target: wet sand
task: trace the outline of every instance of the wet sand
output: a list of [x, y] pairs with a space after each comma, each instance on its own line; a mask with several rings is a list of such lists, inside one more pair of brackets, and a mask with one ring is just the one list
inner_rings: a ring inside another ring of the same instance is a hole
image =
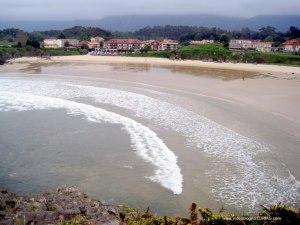
[[[48, 153], [54, 147], [63, 158], [68, 156], [67, 149], [72, 148], [79, 158], [64, 166], [64, 162], [60, 162], [64, 170], [55, 169], [52, 175], [46, 174], [28, 174], [30, 180], [42, 177], [37, 185], [26, 188], [39, 191], [49, 187], [49, 183], [42, 181], [48, 176], [52, 177], [55, 185], [59, 185], [64, 179], [63, 173], [67, 172], [67, 181], [79, 186], [93, 196], [109, 201], [142, 207], [150, 203], [158, 213], [182, 214], [191, 202], [199, 201], [202, 206], [218, 209], [223, 205], [230, 210], [251, 211], [252, 204], [290, 201], [295, 205], [299, 205], [300, 200], [297, 180], [300, 180], [299, 154], [300, 126], [300, 82], [298, 74], [288, 74], [296, 68], [290, 68], [282, 74], [272, 67], [275, 71], [248, 70], [220, 68], [204, 68], [200, 66], [128, 62], [106, 62], [101, 60], [90, 63], [83, 60], [78, 61], [67, 57], [61, 62], [56, 58], [51, 61], [46, 60], [42, 62], [35, 59], [29, 63], [27, 58], [0, 68], [0, 76], [3, 90], [66, 99], [98, 107], [134, 120], [154, 131], [157, 135], [178, 158], [177, 164], [181, 169], [183, 180], [183, 187], [181, 195], [174, 195], [170, 189], [164, 188], [156, 183], [144, 178], [152, 175], [154, 166], [141, 160], [133, 154], [125, 156], [123, 152], [131, 152], [128, 134], [120, 133], [119, 127], [87, 125], [77, 118], [68, 123], [63, 111], [32, 114], [28, 112], [21, 116], [17, 114], [7, 114], [0, 116], [11, 130], [1, 129], [2, 137], [11, 137], [13, 143], [14, 131], [19, 127], [27, 127], [14, 122], [16, 117], [20, 123], [29, 119], [28, 124], [33, 123], [37, 117], [43, 126], [39, 125], [35, 132], [47, 127], [54, 132], [58, 132], [57, 139], [49, 141], [46, 135], [38, 138], [40, 144], [54, 143], [46, 147]], [[75, 134], [76, 141], [60, 132], [59, 123], [71, 130], [86, 127], [82, 146], [79, 141], [81, 134]], [[95, 161], [91, 166], [85, 162], [74, 167], [73, 163], [81, 157], [88, 158], [81, 154], [87, 145], [90, 150], [89, 158], [96, 154], [99, 166]], [[101, 155], [108, 151], [111, 141], [105, 138], [105, 129], [108, 135], [121, 136], [114, 144], [114, 150], [102, 160]], [[58, 146], [65, 139], [69, 141], [60, 151]], [[102, 144], [98, 140], [105, 141], [100, 153], [96, 153]], [[118, 161], [116, 169], [110, 162], [114, 160]], [[18, 186], [21, 191], [27, 186], [23, 183]], [[100, 131], [102, 139], [94, 140]], [[52, 86], [53, 82], [59, 82], [58, 87]], [[37, 148], [37, 155], [44, 156]], [[44, 126], [42, 118], [48, 118]], [[32, 167], [27, 171], [39, 171]], [[72, 167], [78, 172], [74, 175]], [[23, 135], [19, 135], [21, 144]], [[120, 181], [123, 188], [118, 188]], [[24, 160], [20, 157], [21, 166]], [[99, 191], [100, 187], [106, 191]], [[29, 138], [26, 143], [31, 143]], [[54, 175], [61, 172], [60, 176]]]
[[[300, 95], [299, 91], [300, 83], [300, 67], [295, 67], [268, 65], [240, 64], [224, 63], [215, 63], [196, 61], [171, 61], [166, 59], [121, 57], [85, 56], [65, 56], [63, 57], [52, 57], [51, 60], [36, 58], [21, 58], [12, 60], [12, 64], [8, 64], [0, 68], [0, 72], [5, 71], [12, 72], [17, 71], [32, 72], [36, 73], [40, 72], [42, 66], [47, 67], [47, 65], [61, 65], [65, 63], [70, 63], [74, 66], [79, 65], [78, 70], [81, 74], [86, 73], [92, 74], [97, 71], [108, 72], [107, 78], [139, 83], [147, 85], [157, 86], [157, 88], [168, 88], [185, 92], [188, 90], [193, 94], [200, 94], [225, 99], [229, 99], [238, 103], [245, 104], [267, 111], [295, 122], [300, 123]], [[153, 79], [153, 77], [141, 76], [130, 72], [146, 72], [155, 67], [164, 68], [172, 73], [179, 76], [165, 77], [159, 75]], [[222, 82], [214, 81], [207, 79], [205, 83], [200, 79], [195, 79], [189, 76], [181, 76], [183, 74], [187, 74], [196, 76], [218, 78], [229, 82]], [[110, 66], [115, 73], [110, 73]], [[123, 72], [121, 77], [118, 73], [116, 72]]]

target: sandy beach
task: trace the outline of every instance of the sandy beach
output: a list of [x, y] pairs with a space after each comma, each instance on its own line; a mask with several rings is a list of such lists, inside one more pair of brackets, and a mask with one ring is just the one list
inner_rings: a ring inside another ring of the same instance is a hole
[[[236, 70], [248, 71], [264, 73], [271, 73], [292, 74], [300, 76], [300, 67], [287, 66], [271, 65], [254, 64], [236, 63], [231, 63], [227, 62], [225, 63], [213, 62], [209, 62], [192, 60], [188, 60], [178, 61], [160, 58], [138, 57], [109, 56], [95, 56], [86, 55], [82, 56], [63, 56], [51, 57], [51, 62], [76, 62], [99, 63], [128, 63], [158, 65], [174, 66], [175, 65], [177, 66], [205, 68], [219, 69]], [[11, 60], [11, 62], [16, 63], [39, 63], [43, 62], [46, 63], [50, 60], [32, 57], [25, 57]]]
[[[51, 59], [46, 59], [34, 57], [28, 57], [13, 59], [6, 65], [0, 67], [0, 71], [14, 72], [22, 69], [34, 71], [42, 65], [48, 65], [64, 63], [72, 63], [73, 67], [78, 62], [81, 66], [77, 68], [81, 73], [102, 71], [102, 64], [116, 65], [115, 69], [120, 65], [131, 65], [139, 69], [146, 69], [141, 65], [164, 67], [171, 70], [175, 73], [185, 73], [197, 76], [205, 74], [211, 77], [218, 77], [231, 82], [211, 82], [207, 83], [200, 79], [195, 79], [188, 76], [179, 78], [174, 76], [172, 79], [165, 79], [163, 87], [186, 92], [187, 87], [193, 93], [200, 94], [233, 101], [243, 104], [250, 105], [277, 115], [286, 119], [300, 123], [300, 67], [272, 65], [262, 65], [235, 63], [223, 63], [196, 61], [189, 60], [181, 61], [175, 61], [167, 59], [157, 58], [130, 57], [112, 56], [86, 56], [65, 56], [51, 57]], [[122, 76], [109, 74], [107, 78], [130, 81], [135, 80], [136, 82], [154, 85], [161, 86], [161, 76], [156, 80], [152, 78], [137, 76], [131, 74], [128, 76]], [[120, 72], [127, 69], [121, 68]]]

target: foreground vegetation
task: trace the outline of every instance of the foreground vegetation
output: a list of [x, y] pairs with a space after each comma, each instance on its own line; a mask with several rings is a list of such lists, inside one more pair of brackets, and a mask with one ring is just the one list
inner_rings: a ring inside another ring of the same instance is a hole
[[184, 59], [199, 60], [221, 62], [230, 62], [253, 63], [276, 64], [287, 65], [300, 66], [300, 55], [296, 55], [284, 53], [267, 53], [255, 51], [237, 52], [233, 52], [228, 49], [221, 44], [206, 44], [202, 45], [197, 45], [181, 46], [178, 50], [172, 51], [162, 51], [158, 52], [154, 51], [144, 51], [136, 53], [130, 53], [126, 54], [127, 56], [144, 57], [155, 57], [186, 60]]
[[[120, 218], [125, 224], [132, 225], [150, 225], [154, 224], [169, 225], [227, 225], [235, 224], [248, 225], [264, 225], [273, 224], [280, 225], [287, 224], [285, 225], [299, 224], [300, 220], [300, 214], [296, 210], [280, 204], [273, 206], [269, 208], [263, 207], [262, 211], [256, 215], [252, 216], [244, 215], [239, 215], [227, 213], [222, 209], [217, 213], [213, 212], [209, 209], [205, 208], [199, 208], [194, 202], [190, 208], [190, 218], [174, 217], [159, 217], [155, 216], [149, 212], [149, 208], [143, 213], [138, 212], [140, 211], [128, 210], [125, 215], [120, 214]], [[128, 217], [126, 220], [126, 216]]]
[[[224, 212], [224, 209], [217, 213], [213, 212], [209, 209], [205, 208], [198, 208], [194, 202], [190, 209], [190, 214], [189, 218], [180, 217], [156, 216], [150, 212], [149, 208], [144, 212], [129, 208], [124, 208], [122, 213], [120, 211], [118, 220], [120, 225], [293, 225], [300, 224], [300, 213], [294, 209], [280, 204], [267, 208], [268, 207], [263, 207], [262, 211], [256, 215], [252, 216], [244, 215], [238, 215]], [[70, 219], [61, 221], [59, 225], [78, 225], [95, 224], [90, 222], [91, 217], [86, 215], [78, 215]]]
[[13, 58], [26, 57], [30, 57], [34, 56], [39, 57], [62, 56], [71, 55], [83, 55], [88, 53], [88, 50], [84, 49], [76, 48], [63, 48], [55, 49], [35, 48], [29, 45], [24, 47], [10, 46], [0, 46], [0, 65], [5, 63], [6, 60]]

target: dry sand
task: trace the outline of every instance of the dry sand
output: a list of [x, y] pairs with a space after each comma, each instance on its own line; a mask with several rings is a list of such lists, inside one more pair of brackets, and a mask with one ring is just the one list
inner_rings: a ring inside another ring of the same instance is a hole
[[[161, 58], [139, 57], [108, 56], [96, 56], [84, 55], [82, 56], [63, 56], [51, 57], [51, 62], [77, 62], [100, 63], [141, 63], [155, 65], [163, 65], [170, 66], [174, 65], [179, 66], [185, 66], [211, 68], [220, 69], [237, 70], [250, 71], [255, 72], [268, 73], [276, 73], [289, 74], [293, 73], [300, 76], [300, 67], [284, 66], [275, 65], [255, 64], [235, 63], [231, 63], [207, 62], [195, 60], [188, 60], [178, 61]], [[32, 57], [25, 57], [11, 60], [11, 62], [17, 62], [22, 63], [27, 62], [31, 63], [36, 62], [49, 62], [50, 60]]]

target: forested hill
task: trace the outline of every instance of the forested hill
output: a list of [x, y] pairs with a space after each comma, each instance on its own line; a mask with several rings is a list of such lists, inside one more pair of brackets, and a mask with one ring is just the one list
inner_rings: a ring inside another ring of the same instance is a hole
[[114, 31], [135, 31], [147, 26], [163, 26], [167, 25], [182, 26], [190, 26], [217, 27], [222, 29], [231, 30], [239, 30], [245, 27], [247, 27], [253, 30], [257, 30], [262, 27], [269, 26], [275, 27], [278, 31], [287, 31], [291, 25], [292, 26], [300, 27], [300, 15], [267, 15], [257, 16], [250, 18], [231, 17], [227, 16], [205, 15], [137, 15], [133, 16], [118, 16], [106, 17], [99, 21], [99, 24], [102, 28]]
[[45, 39], [46, 38], [54, 38], [52, 37], [61, 38], [75, 38], [81, 40], [90, 40], [91, 37], [100, 36], [104, 37], [105, 38], [110, 38], [112, 34], [110, 31], [107, 31], [97, 27], [88, 27], [76, 26], [74, 27], [62, 30], [58, 30], [40, 31], [36, 31], [29, 33], [29, 37], [31, 37], [35, 39], [36, 40], [41, 41]]
[[[262, 28], [257, 31], [250, 30], [249, 28], [244, 28], [240, 30], [233, 31], [229, 31], [217, 28], [200, 27], [192, 26], [172, 26], [168, 25], [164, 26], [146, 27], [135, 32], [110, 32], [97, 27], [85, 27], [77, 26], [62, 30], [36, 31], [28, 33], [29, 39], [41, 42], [42, 41], [47, 38], [75, 38], [81, 40], [88, 40], [92, 37], [97, 36], [101, 36], [106, 39], [123, 37], [121, 38], [137, 38], [146, 40], [153, 39], [162, 39], [166, 38], [171, 39], [178, 40], [182, 42], [186, 42], [192, 40], [196, 40], [211, 39], [219, 42], [223, 42], [232, 38], [251, 39], [257, 39], [271, 41], [278, 45], [282, 44], [285, 40], [295, 38], [300, 38], [300, 29], [296, 27], [290, 27], [287, 32], [282, 32], [278, 31], [273, 27], [268, 26]], [[16, 33], [20, 30], [13, 28], [0, 30], [0, 41], [8, 41], [12, 42], [16, 37]]]
[[33, 31], [40, 30], [38, 31], [53, 30], [61, 30], [69, 27], [78, 26], [83, 26], [100, 27], [107, 30], [127, 32], [128, 31], [135, 31], [143, 28], [147, 26], [163, 26], [167, 25], [180, 26], [192, 26], [215, 27], [228, 30], [240, 30], [241, 28], [248, 27], [252, 30], [257, 30], [262, 27], [267, 26], [271, 26], [280, 31], [287, 31], [290, 26], [300, 27], [300, 15], [267, 15], [257, 16], [250, 18], [231, 17], [227, 16], [205, 15], [131, 15], [127, 16], [115, 16], [107, 17], [97, 20], [87, 20], [65, 21], [0, 21], [0, 29], [13, 27], [28, 31]]

